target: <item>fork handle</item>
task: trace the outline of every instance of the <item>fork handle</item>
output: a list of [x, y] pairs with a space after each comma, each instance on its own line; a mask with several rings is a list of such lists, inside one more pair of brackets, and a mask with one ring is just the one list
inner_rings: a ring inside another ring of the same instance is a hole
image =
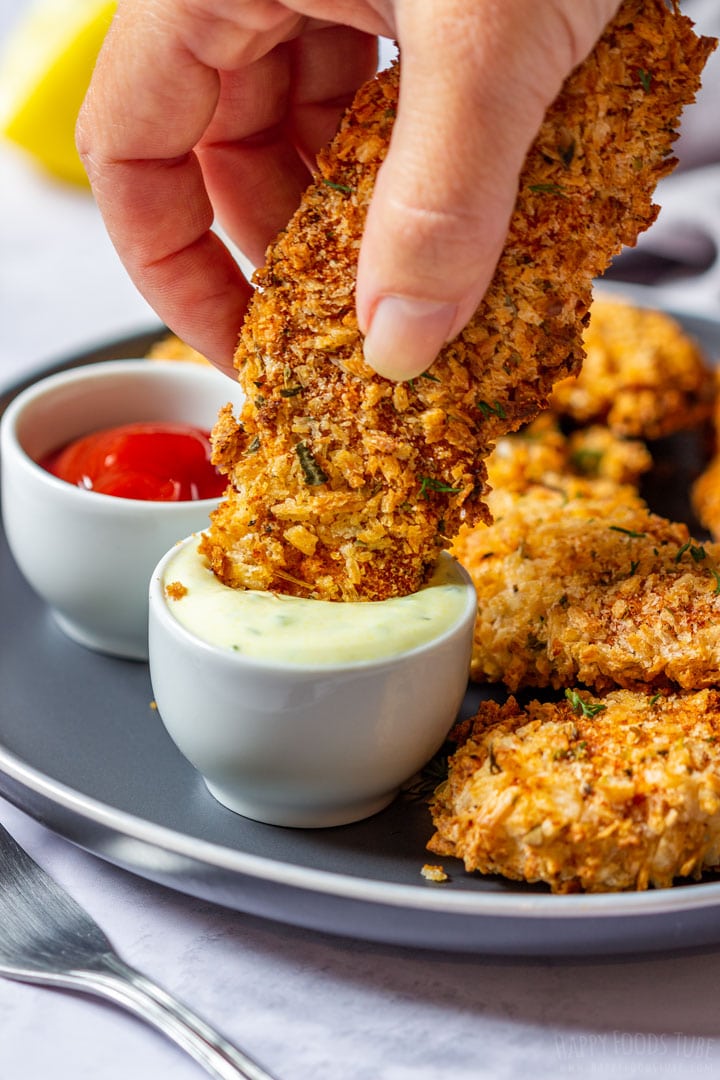
[[187, 1007], [145, 976], [116, 957], [107, 956], [103, 970], [77, 970], [63, 977], [64, 984], [74, 989], [86, 991], [109, 1000], [151, 1024], [197, 1061], [212, 1076], [220, 1080], [276, 1080], [273, 1076], [241, 1050], [230, 1043], [219, 1033]]

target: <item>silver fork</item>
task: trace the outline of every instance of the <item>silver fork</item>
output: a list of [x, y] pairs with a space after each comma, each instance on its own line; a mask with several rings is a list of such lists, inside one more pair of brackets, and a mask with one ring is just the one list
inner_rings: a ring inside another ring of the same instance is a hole
[[104, 933], [88, 913], [21, 848], [11, 835], [0, 824], [0, 974], [11, 979], [94, 994], [109, 1000], [153, 1025], [189, 1054], [213, 1076], [221, 1080], [274, 1080], [270, 1074], [186, 1007], [119, 957]]

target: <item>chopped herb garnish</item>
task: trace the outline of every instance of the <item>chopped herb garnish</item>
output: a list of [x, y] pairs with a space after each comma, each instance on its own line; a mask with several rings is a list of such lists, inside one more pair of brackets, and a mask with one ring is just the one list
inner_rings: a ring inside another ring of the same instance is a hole
[[682, 558], [686, 551], [688, 551], [691, 546], [691, 541], [688, 541], [680, 547], [673, 560], [676, 564], [680, 562]]
[[347, 185], [342, 184], [323, 178], [321, 178], [323, 184], [334, 190], [349, 194], [353, 193], [353, 188]]
[[638, 69], [637, 74], [643, 89], [647, 94], [650, 91], [652, 82], [652, 74], [642, 69]]
[[573, 709], [577, 714], [592, 718], [600, 712], [605, 710], [606, 706], [599, 702], [586, 703], [580, 696], [577, 691], [570, 689], [565, 689], [565, 696]]
[[697, 563], [703, 560], [707, 557], [707, 553], [702, 545], [699, 546], [691, 545], [689, 550], [693, 560]]
[[459, 488], [454, 488], [440, 480], [426, 476], [421, 476], [419, 479], [421, 483], [420, 496], [427, 499], [429, 491], [452, 494], [457, 494], [463, 489]]
[[245, 451], [246, 454], [254, 454], [259, 450], [260, 446], [260, 439], [258, 435], [256, 435]]
[[489, 769], [490, 773], [495, 774], [499, 773], [503, 771], [501, 767], [498, 763], [494, 753], [494, 747], [492, 743], [490, 743], [488, 750]]
[[646, 536], [646, 533], [634, 531], [620, 526], [612, 525], [608, 527], [613, 531], [616, 531], [629, 536], [633, 538], [642, 538]]
[[575, 155], [576, 144], [574, 139], [571, 139], [567, 145], [559, 148], [560, 156], [565, 166], [569, 167]]
[[304, 442], [301, 442], [296, 445], [295, 449], [307, 483], [310, 486], [316, 486], [326, 483], [328, 479], [327, 475], [318, 464], [310, 450]]
[[530, 185], [528, 190], [538, 193], [543, 193], [559, 195], [564, 195], [564, 191], [560, 184], [554, 183], [540, 183], [538, 184]]
[[714, 577], [715, 581], [715, 586], [714, 595], [720, 595], [720, 572], [719, 572], [713, 568], [710, 568], [710, 571]]
[[639, 565], [639, 561], [635, 561], [631, 560], [629, 576], [634, 576], [637, 571]]
[[294, 397], [303, 390], [303, 386], [293, 381], [293, 372], [292, 368], [289, 364], [285, 364], [283, 372], [284, 387], [280, 391], [280, 395], [284, 397]]
[[649, 705], [652, 706], [657, 703], [657, 701], [663, 697], [662, 693], [658, 692], [651, 697], [649, 701]]
[[426, 371], [422, 372], [420, 377], [438, 383], [442, 382], [439, 378]]
[[477, 400], [476, 405], [484, 417], [488, 417], [494, 415], [502, 419], [506, 419], [506, 413], [502, 405], [497, 401], [492, 405], [483, 400]]
[[576, 470], [584, 475], [597, 475], [603, 456], [602, 451], [587, 449], [579, 449], [571, 454], [571, 464]]

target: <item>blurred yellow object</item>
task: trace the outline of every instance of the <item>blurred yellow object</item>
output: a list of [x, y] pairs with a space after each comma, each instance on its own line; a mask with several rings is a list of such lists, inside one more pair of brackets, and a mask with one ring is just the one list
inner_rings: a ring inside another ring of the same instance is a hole
[[87, 185], [87, 178], [75, 147], [74, 130], [78, 112], [88, 87], [97, 56], [117, 6], [115, 0], [41, 0], [34, 4], [9, 40], [0, 61], [0, 129], [5, 136], [34, 156], [52, 174], [67, 181]]

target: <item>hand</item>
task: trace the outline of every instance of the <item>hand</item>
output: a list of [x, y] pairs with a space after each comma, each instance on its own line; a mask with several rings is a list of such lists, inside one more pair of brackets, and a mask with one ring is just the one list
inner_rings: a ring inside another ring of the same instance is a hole
[[401, 99], [390, 152], [379, 174], [360, 253], [357, 288], [358, 315], [369, 363], [388, 378], [409, 379], [427, 368], [443, 344], [461, 330], [482, 299], [502, 249], [523, 160], [547, 108], [572, 68], [584, 58], [619, 5], [616, 0], [259, 0], [121, 0], [78, 122], [78, 146], [110, 235], [131, 276], [156, 311], [178, 335], [228, 371], [251, 289], [228, 250], [210, 229], [214, 212], [235, 244], [255, 263], [261, 263], [267, 244], [288, 221], [309, 181], [315, 154], [330, 139], [356, 88], [376, 70], [376, 35], [398, 39], [402, 54]]

